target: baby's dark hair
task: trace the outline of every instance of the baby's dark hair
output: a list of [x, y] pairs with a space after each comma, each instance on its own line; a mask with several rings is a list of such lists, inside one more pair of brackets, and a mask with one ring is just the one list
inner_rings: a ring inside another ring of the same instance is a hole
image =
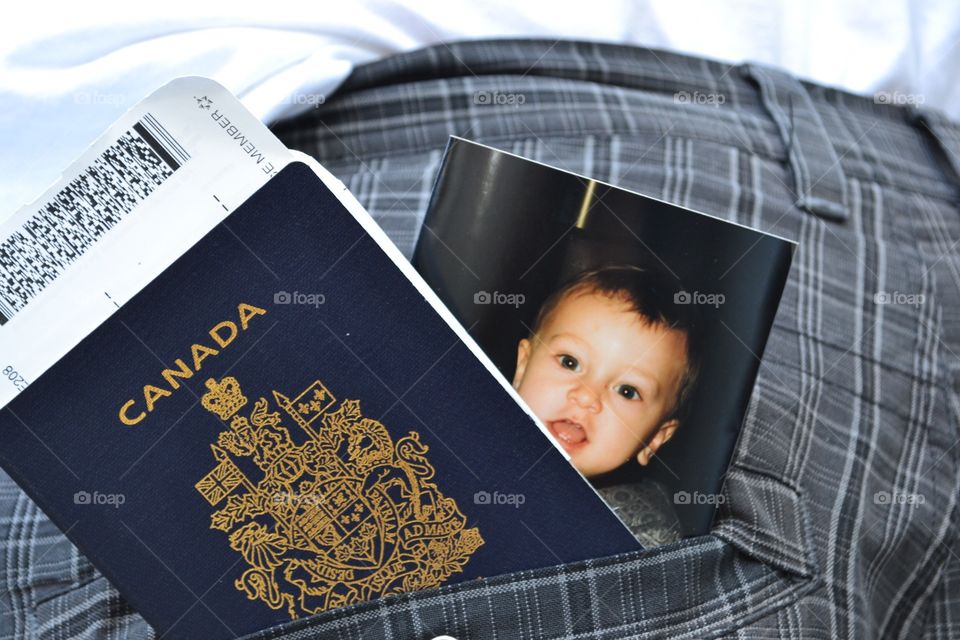
[[702, 353], [700, 333], [701, 320], [696, 305], [678, 303], [676, 295], [684, 290], [678, 280], [654, 265], [613, 265], [582, 272], [569, 280], [549, 296], [541, 306], [533, 325], [531, 338], [538, 333], [562, 300], [571, 294], [598, 293], [626, 302], [645, 324], [662, 326], [681, 331], [686, 334], [686, 356], [687, 363], [677, 400], [668, 417], [686, 417], [694, 387], [700, 372]]

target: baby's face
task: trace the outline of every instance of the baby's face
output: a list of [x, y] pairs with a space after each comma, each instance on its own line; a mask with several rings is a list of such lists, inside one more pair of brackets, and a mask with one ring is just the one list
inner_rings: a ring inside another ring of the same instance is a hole
[[648, 325], [624, 302], [599, 293], [574, 293], [563, 298], [534, 337], [519, 343], [517, 369], [512, 384], [571, 457], [573, 464], [587, 477], [613, 470], [640, 453], [640, 464], [646, 464], [656, 449], [669, 439], [678, 425], [677, 419], [663, 420], [673, 408], [679, 392], [686, 363], [686, 336], [684, 332], [658, 325]]

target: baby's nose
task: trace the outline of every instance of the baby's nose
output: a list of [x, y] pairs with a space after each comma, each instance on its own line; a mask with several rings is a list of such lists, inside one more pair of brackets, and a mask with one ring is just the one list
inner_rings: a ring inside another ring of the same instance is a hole
[[593, 410], [599, 410], [600, 404], [600, 395], [590, 386], [586, 384], [579, 384], [572, 389], [570, 393], [570, 398], [579, 406], [584, 409]]

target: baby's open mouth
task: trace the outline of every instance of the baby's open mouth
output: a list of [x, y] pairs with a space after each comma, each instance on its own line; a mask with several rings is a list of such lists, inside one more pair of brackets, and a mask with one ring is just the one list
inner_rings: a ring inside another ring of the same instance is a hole
[[577, 448], [587, 441], [587, 435], [582, 425], [568, 419], [548, 421], [547, 425], [549, 430], [565, 449], [569, 452]]

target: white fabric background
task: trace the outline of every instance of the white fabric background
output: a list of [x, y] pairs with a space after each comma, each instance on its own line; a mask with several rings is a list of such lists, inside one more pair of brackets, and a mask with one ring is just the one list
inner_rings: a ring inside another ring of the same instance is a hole
[[282, 5], [278, 3], [207, 3], [174, 0], [153, 4], [112, 2], [63, 4], [19, 3], [0, 24], [0, 219], [35, 197], [120, 114], [158, 86], [180, 75], [205, 75], [220, 81], [264, 121], [311, 106], [311, 99], [331, 92], [356, 63], [446, 40], [500, 36], [590, 39], [662, 48], [734, 62], [752, 60], [780, 66], [800, 76], [868, 95], [887, 90], [900, 100], [921, 101], [960, 119], [960, 4], [954, 0], [848, 0], [729, 0], [725, 2], [670, 0], [591, 0], [587, 2], [487, 0], [473, 3], [462, 0], [426, 1], [349, 0]]

